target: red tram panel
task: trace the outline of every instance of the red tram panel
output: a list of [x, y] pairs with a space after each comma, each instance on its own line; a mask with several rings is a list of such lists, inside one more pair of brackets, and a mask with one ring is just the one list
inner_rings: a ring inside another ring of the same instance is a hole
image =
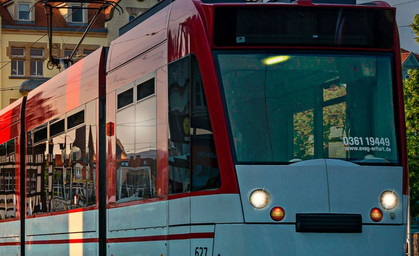
[[21, 118], [23, 97], [0, 111], [0, 177], [1, 181], [0, 198], [0, 228], [2, 235], [0, 242], [0, 253], [6, 255], [14, 255], [20, 253], [21, 238], [21, 227], [21, 177], [20, 167], [21, 161]]

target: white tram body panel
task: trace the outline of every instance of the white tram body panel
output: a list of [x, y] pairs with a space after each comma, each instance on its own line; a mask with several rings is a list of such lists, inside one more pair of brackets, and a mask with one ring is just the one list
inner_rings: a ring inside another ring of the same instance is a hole
[[[250, 166], [246, 165], [236, 166], [243, 204], [244, 213], [246, 222], [272, 222], [269, 215], [269, 210], [276, 205], [284, 208], [285, 212], [284, 222], [296, 222], [295, 215], [299, 213], [330, 213], [361, 214], [363, 224], [373, 224], [369, 216], [371, 208], [379, 207], [381, 193], [387, 190], [393, 190], [402, 200], [402, 174], [401, 167], [377, 166], [361, 166], [337, 160], [328, 160], [318, 159], [285, 166], [271, 166], [267, 165], [257, 166]], [[271, 194], [271, 202], [264, 209], [256, 210], [247, 202], [251, 191], [262, 188]], [[381, 224], [402, 224], [404, 212], [404, 201], [400, 200], [398, 206], [393, 210], [385, 212]], [[390, 213], [395, 214], [392, 219]], [[376, 182], [377, 178], [381, 182]]]
[[52, 215], [47, 217], [30, 218], [26, 220], [25, 226], [26, 240], [26, 245], [27, 251], [31, 253], [35, 251], [37, 255], [41, 254], [46, 256], [59, 255], [66, 255], [70, 256], [81, 255], [94, 255], [98, 254], [98, 231], [98, 210], [91, 210], [65, 214]]
[[0, 224], [0, 245], [6, 245], [4, 246], [0, 246], [0, 255], [19, 255], [20, 253], [20, 222], [18, 221], [9, 221]]
[[295, 233], [295, 224], [274, 225], [270, 224], [241, 224], [237, 225], [216, 225], [216, 235], [214, 239], [214, 255], [243, 255], [247, 256], [256, 255], [291, 255], [295, 256], [318, 255], [339, 255], [352, 256], [383, 255], [387, 256], [398, 255], [405, 255], [402, 249], [405, 241], [399, 238], [405, 236], [405, 227], [401, 226], [369, 225], [363, 227], [363, 232], [359, 234], [309, 233]]
[[222, 194], [220, 195], [187, 197], [117, 208], [108, 210], [108, 222], [109, 230], [107, 234], [108, 244], [108, 255], [149, 255], [153, 254], [174, 255], [195, 255], [195, 251], [208, 255], [212, 255], [213, 245], [216, 223], [243, 223], [242, 208], [239, 195], [235, 194]]
[[[405, 243], [406, 231], [404, 210], [407, 202], [406, 197], [402, 193], [402, 187], [403, 181], [401, 167], [379, 166], [362, 166], [338, 160], [328, 160], [321, 159], [300, 162], [286, 166], [262, 165], [255, 166], [247, 165], [236, 165], [237, 174], [243, 206], [245, 223], [236, 225], [216, 225], [216, 231], [214, 243], [214, 255], [229, 255], [233, 254], [246, 255], [362, 255], [400, 255], [404, 253], [401, 249]], [[362, 231], [357, 233], [333, 232], [322, 231], [322, 225], [329, 225], [334, 223], [309, 223], [318, 227], [318, 232], [296, 232], [297, 214], [356, 214], [362, 216]], [[376, 224], [370, 217], [370, 209], [380, 206], [380, 194], [386, 190], [390, 190], [396, 193], [400, 201], [396, 208], [384, 212], [382, 221]], [[269, 193], [271, 198], [267, 206], [262, 209], [255, 209], [249, 202], [250, 193], [256, 189], [262, 189]], [[275, 205], [284, 208], [285, 216], [281, 222], [275, 222], [270, 217], [270, 211]], [[374, 182], [379, 178], [380, 182]]]

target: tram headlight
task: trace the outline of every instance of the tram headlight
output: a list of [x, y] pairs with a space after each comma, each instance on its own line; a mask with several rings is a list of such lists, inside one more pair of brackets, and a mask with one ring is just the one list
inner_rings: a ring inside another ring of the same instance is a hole
[[398, 203], [398, 198], [395, 192], [391, 191], [385, 191], [381, 194], [380, 201], [380, 202], [383, 208], [387, 210], [390, 210], [396, 207]]
[[249, 201], [252, 206], [257, 209], [261, 209], [267, 206], [270, 200], [270, 196], [268, 192], [262, 189], [256, 189], [250, 194]]

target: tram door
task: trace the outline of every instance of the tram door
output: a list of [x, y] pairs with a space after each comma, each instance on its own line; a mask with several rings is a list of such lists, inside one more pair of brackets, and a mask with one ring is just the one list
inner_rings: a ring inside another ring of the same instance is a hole
[[[182, 195], [177, 199], [169, 200], [169, 213], [168, 217], [169, 223], [169, 234], [190, 234], [190, 199], [189, 195], [191, 191], [191, 157], [190, 124], [190, 58], [186, 57], [170, 64], [168, 68], [168, 96], [169, 104], [168, 103], [169, 112], [169, 195]], [[190, 240], [185, 239], [179, 240], [169, 240], [169, 255], [189, 255]]]
[[186, 239], [173, 240], [169, 241], [169, 255], [195, 255], [197, 250], [205, 251], [206, 255], [212, 255], [212, 239], [195, 239], [193, 234], [213, 229], [215, 225], [198, 225], [209, 219], [201, 214], [194, 214], [205, 197], [190, 197], [193, 192], [216, 189], [221, 185], [216, 152], [205, 94], [203, 88], [203, 83], [197, 59], [193, 54], [169, 64], [168, 70], [169, 126], [169, 193], [174, 199], [169, 200], [169, 234], [183, 235]]
[[[116, 147], [115, 194], [115, 207], [109, 210], [108, 223], [108, 239], [115, 242], [108, 245], [107, 255], [137, 255], [139, 250], [146, 255], [166, 255], [167, 217], [167, 200], [156, 200], [165, 196], [161, 191], [162, 178], [157, 168], [157, 113], [156, 72], [152, 72], [116, 90], [116, 95], [109, 94], [108, 97], [117, 100], [108, 100], [108, 108], [112, 109], [111, 105], [115, 103], [115, 143]], [[125, 244], [126, 239], [120, 237], [129, 237], [130, 243]]]

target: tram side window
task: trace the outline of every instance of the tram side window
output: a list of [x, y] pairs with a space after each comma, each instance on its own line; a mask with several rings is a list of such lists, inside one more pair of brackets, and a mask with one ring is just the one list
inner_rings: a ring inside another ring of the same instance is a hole
[[13, 139], [9, 141], [0, 145], [0, 220], [14, 218], [16, 215], [16, 203], [15, 199], [16, 187], [16, 163], [15, 144], [15, 140]]
[[46, 192], [45, 187], [48, 186], [48, 168], [46, 168], [47, 163], [46, 159], [47, 153], [47, 135], [44, 139], [44, 129], [46, 132], [46, 127], [28, 132], [27, 153], [26, 181], [27, 205], [27, 214], [30, 215], [39, 213], [48, 212], [48, 208], [46, 200]]
[[189, 192], [191, 188], [190, 157], [190, 139], [189, 135], [190, 101], [190, 58], [184, 58], [169, 65], [169, 85], [168, 89], [169, 105], [169, 193], [176, 193]]
[[207, 105], [198, 63], [195, 56], [191, 55], [175, 62], [169, 65], [169, 176], [169, 193], [173, 194], [210, 189], [215, 189], [219, 187], [221, 183], [217, 157]]
[[[95, 205], [96, 201], [95, 190], [95, 180], [96, 172], [94, 166], [93, 159], [89, 156], [94, 152], [90, 140], [92, 140], [90, 124], [89, 126], [84, 125], [66, 132], [64, 154], [64, 165], [62, 169], [62, 180], [64, 187], [62, 195], [55, 198], [62, 200], [66, 204], [67, 209], [71, 209]], [[57, 182], [61, 182], [61, 180], [57, 180]]]
[[118, 203], [137, 200], [152, 198], [157, 196], [157, 102], [155, 92], [155, 79], [153, 78], [143, 82], [139, 82], [133, 87], [117, 95], [117, 103], [118, 109], [116, 115], [116, 133], [117, 145], [116, 154], [117, 160], [116, 183], [116, 199]]
[[64, 127], [65, 119], [49, 124], [49, 135], [40, 141], [36, 139], [42, 138], [38, 134], [43, 134], [42, 130], [35, 130], [28, 132], [27, 153], [27, 213], [30, 215], [62, 211], [78, 208], [92, 206], [96, 204], [96, 181], [95, 149], [93, 138], [95, 133], [93, 124], [88, 124], [84, 123], [84, 110], [67, 118], [67, 127], [74, 127], [65, 131]]

